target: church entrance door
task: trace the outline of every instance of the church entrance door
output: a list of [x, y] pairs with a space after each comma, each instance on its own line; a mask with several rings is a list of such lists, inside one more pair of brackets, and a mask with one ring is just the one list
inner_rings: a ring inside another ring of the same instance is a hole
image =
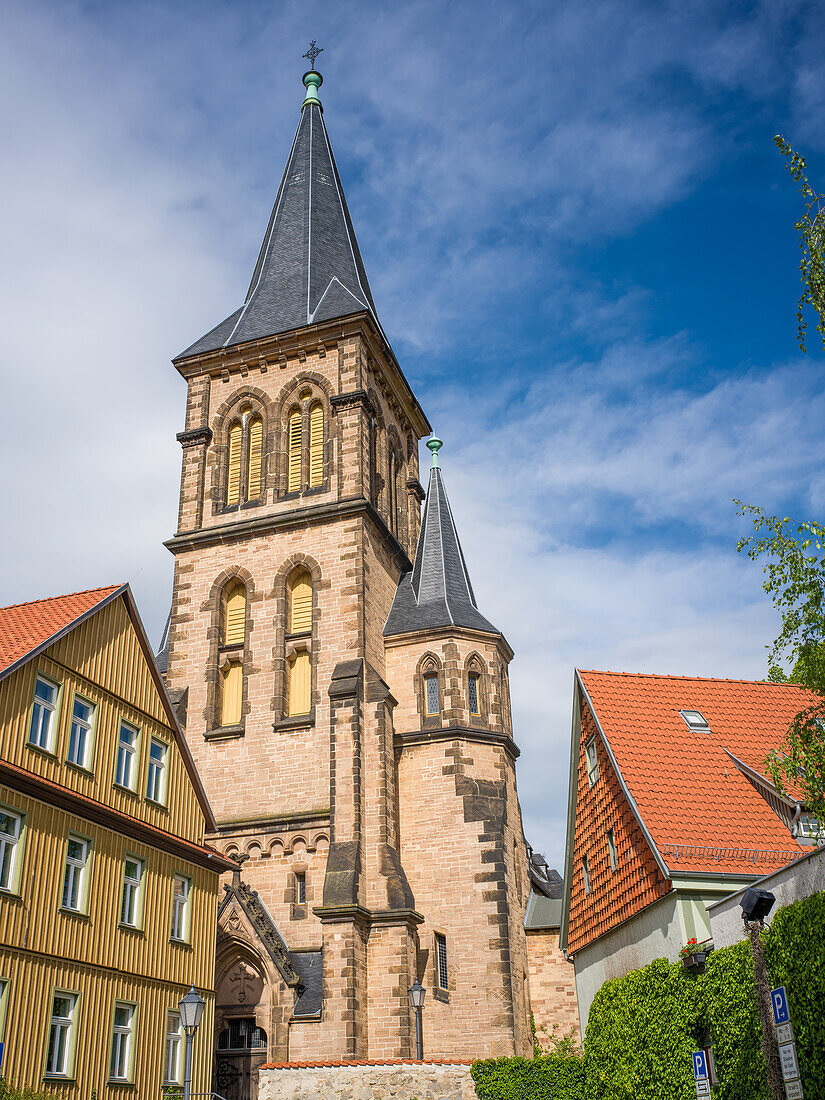
[[215, 1057], [215, 1091], [226, 1100], [258, 1100], [258, 1070], [267, 1058], [267, 1037], [265, 1031], [256, 1025], [253, 1017], [242, 1017], [226, 1021], [228, 1025], [219, 1035]]

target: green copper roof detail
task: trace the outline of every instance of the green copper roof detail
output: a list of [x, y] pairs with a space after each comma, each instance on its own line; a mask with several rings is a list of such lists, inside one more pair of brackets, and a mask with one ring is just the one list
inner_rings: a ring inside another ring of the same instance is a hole
[[307, 90], [306, 96], [301, 107], [311, 104], [321, 107], [321, 102], [318, 96], [318, 90], [323, 82], [321, 74], [314, 70], [310, 70], [303, 75], [303, 83]]
[[433, 434], [426, 442], [426, 446], [432, 452], [432, 468], [439, 468], [438, 453], [444, 442]]

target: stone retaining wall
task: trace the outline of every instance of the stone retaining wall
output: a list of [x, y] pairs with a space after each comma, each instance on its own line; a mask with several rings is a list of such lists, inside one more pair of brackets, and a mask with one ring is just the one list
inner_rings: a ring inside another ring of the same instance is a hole
[[349, 1063], [290, 1063], [279, 1065], [262, 1066], [260, 1070], [258, 1100], [477, 1100], [469, 1062], [405, 1062]]

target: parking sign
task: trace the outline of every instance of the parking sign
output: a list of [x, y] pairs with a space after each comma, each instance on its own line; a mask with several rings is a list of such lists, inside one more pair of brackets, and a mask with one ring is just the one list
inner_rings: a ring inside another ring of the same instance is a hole
[[692, 1056], [693, 1060], [694, 1076], [697, 1081], [708, 1076], [708, 1072], [706, 1054], [704, 1050], [694, 1051]]
[[790, 1020], [785, 987], [781, 986], [771, 991], [771, 1001], [773, 1010], [774, 1020], [777, 1025], [788, 1023]]

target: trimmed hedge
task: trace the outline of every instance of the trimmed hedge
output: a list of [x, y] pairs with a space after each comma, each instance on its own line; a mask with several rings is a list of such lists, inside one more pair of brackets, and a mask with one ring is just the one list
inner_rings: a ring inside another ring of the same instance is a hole
[[530, 1059], [518, 1058], [499, 1058], [474, 1063], [471, 1070], [477, 1094], [481, 1100], [584, 1100], [584, 1070], [582, 1057], [547, 1054]]

